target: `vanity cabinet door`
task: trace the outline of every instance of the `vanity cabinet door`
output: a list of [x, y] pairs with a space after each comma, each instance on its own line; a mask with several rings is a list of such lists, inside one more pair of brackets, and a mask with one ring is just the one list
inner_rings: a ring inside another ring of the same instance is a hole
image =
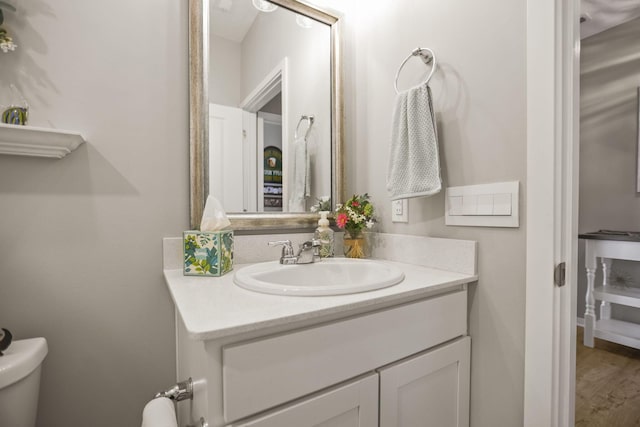
[[470, 350], [470, 337], [463, 337], [450, 344], [431, 350], [379, 370], [380, 376], [380, 427], [425, 427], [429, 426], [446, 427], [469, 427]]
[[371, 374], [365, 377], [344, 385], [340, 386], [261, 416], [232, 424], [228, 427], [374, 427], [378, 426], [378, 374]]

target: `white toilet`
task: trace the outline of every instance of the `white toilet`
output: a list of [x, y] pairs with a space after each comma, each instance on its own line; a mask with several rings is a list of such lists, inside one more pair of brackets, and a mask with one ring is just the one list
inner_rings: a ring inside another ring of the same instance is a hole
[[43, 338], [31, 338], [33, 339], [18, 340], [13, 342], [0, 358], [0, 425], [15, 427], [34, 427], [36, 423], [41, 367], [43, 361], [48, 352], [47, 341]]

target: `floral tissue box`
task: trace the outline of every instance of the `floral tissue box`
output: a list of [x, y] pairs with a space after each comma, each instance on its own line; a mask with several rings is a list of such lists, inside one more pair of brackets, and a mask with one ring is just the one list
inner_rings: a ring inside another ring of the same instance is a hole
[[184, 231], [183, 236], [184, 275], [209, 276], [222, 276], [233, 269], [233, 230], [225, 230], [216, 232]]

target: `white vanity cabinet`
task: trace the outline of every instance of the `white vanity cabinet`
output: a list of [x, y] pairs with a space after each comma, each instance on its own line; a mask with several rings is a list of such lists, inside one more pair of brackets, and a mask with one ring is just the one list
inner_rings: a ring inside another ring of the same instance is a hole
[[380, 427], [446, 426], [469, 426], [470, 344], [470, 337], [463, 337], [453, 342], [384, 368], [379, 371], [380, 379]]
[[349, 427], [379, 426], [384, 427], [452, 426], [459, 427], [469, 425], [469, 363], [470, 337], [465, 337], [443, 346], [381, 369], [364, 377], [336, 387], [266, 414], [231, 425], [235, 427], [272, 427], [295, 426]]
[[378, 375], [370, 374], [365, 377], [331, 389], [314, 396], [292, 404], [268, 414], [232, 425], [234, 427], [269, 427], [302, 426], [343, 427], [378, 426]]
[[193, 377], [195, 398], [191, 405], [179, 404], [181, 427], [203, 417], [210, 427], [232, 426], [237, 427], [374, 426], [389, 427], [396, 426], [417, 427], [421, 426], [464, 427], [469, 425], [469, 369], [470, 339], [467, 335], [467, 284], [459, 284], [418, 299], [403, 299], [391, 305], [385, 305], [316, 321], [300, 323], [204, 341], [196, 341], [188, 337], [183, 324], [178, 317], [178, 378]]

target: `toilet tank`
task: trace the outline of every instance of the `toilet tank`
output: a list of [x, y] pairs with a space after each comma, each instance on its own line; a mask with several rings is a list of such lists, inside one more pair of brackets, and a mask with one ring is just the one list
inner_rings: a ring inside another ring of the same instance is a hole
[[14, 341], [8, 349], [4, 351], [4, 356], [0, 356], [0, 424], [15, 427], [34, 427], [36, 422], [41, 369], [41, 365], [48, 351], [47, 342], [43, 337]]

